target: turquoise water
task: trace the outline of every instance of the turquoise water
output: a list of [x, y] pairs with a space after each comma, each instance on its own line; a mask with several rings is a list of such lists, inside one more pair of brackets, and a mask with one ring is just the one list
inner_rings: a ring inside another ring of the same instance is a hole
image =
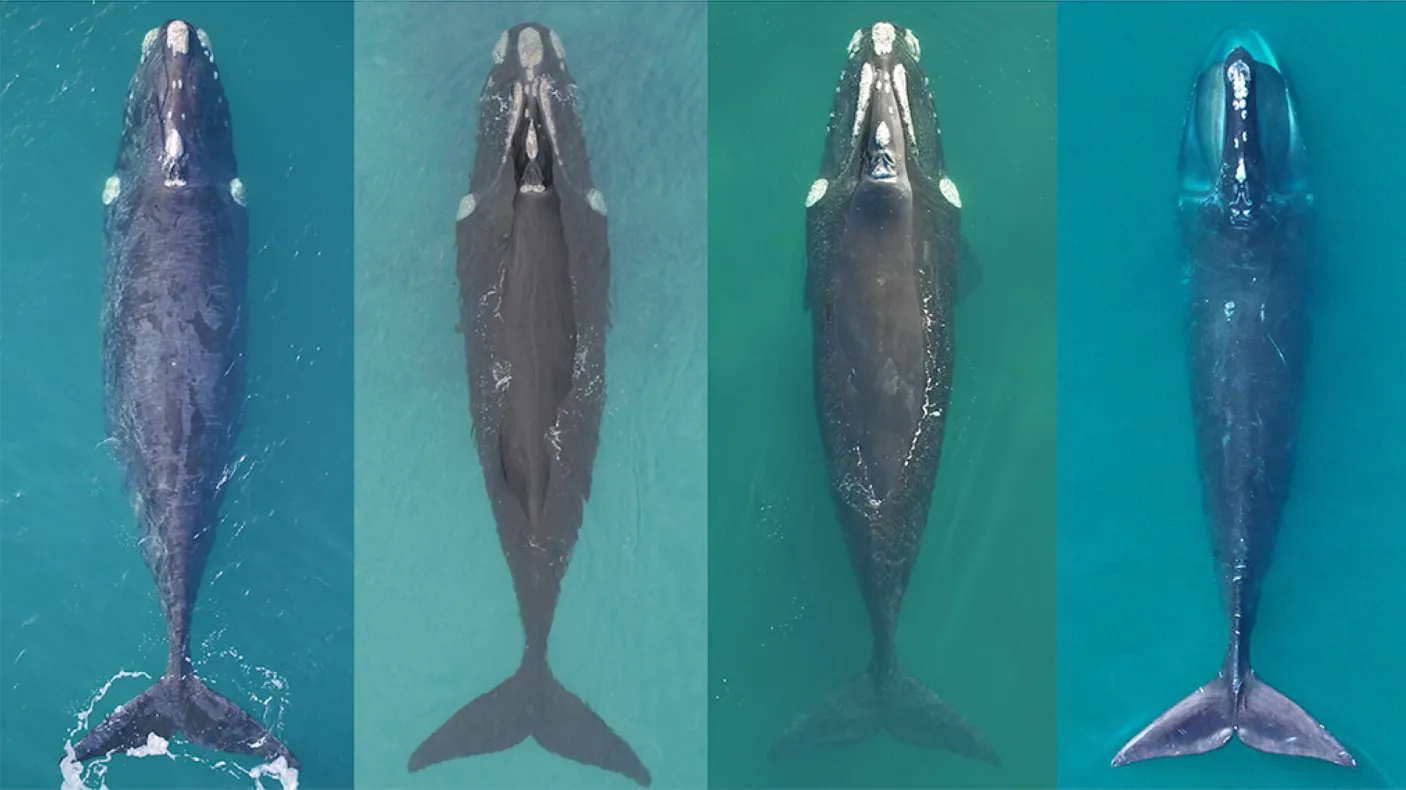
[[[709, 557], [709, 783], [721, 787], [1052, 787], [1055, 758], [1055, 9], [1051, 3], [744, 3], [710, 4]], [[828, 490], [813, 394], [810, 316], [802, 310], [806, 193], [818, 174], [832, 100], [853, 31], [886, 20], [916, 32], [940, 117], [947, 165], [964, 201], [962, 226], [982, 261], [983, 283], [957, 309], [955, 386], [927, 532], [896, 635], [904, 668], [936, 690], [984, 733], [1003, 758], [1002, 768], [899, 743], [887, 735], [770, 763], [766, 752], [791, 720], [865, 666], [870, 646], [869, 628]]]
[[357, 610], [356, 767], [359, 786], [378, 788], [633, 787], [631, 780], [549, 754], [532, 740], [499, 753], [441, 763], [411, 775], [405, 770], [411, 752], [461, 706], [498, 685], [518, 667], [523, 644], [513, 586], [497, 538], [472, 437], [455, 264], [454, 215], [471, 175], [481, 89], [499, 31], [531, 19], [558, 31], [585, 102], [583, 118], [593, 177], [609, 205], [613, 308], [606, 363], [607, 397], [592, 493], [556, 614], [549, 655], [554, 674], [631, 744], [659, 787], [702, 787], [706, 781], [706, 305], [707, 263], [705, 14], [702, 3], [590, 3], [366, 3], [357, 5], [357, 200], [356, 331]]
[[[1060, 8], [1059, 371], [1059, 671], [1060, 783], [1071, 787], [1398, 787], [1406, 782], [1406, 751], [1401, 750], [1406, 692], [1406, 586], [1399, 570], [1406, 551], [1403, 436], [1406, 414], [1399, 406], [1406, 340], [1397, 328], [1406, 280], [1398, 231], [1406, 206], [1406, 157], [1399, 143], [1406, 102], [1398, 81], [1406, 66], [1398, 34], [1406, 25], [1406, 4], [1396, 3], [1085, 3]], [[1315, 761], [1259, 754], [1236, 742], [1207, 755], [1108, 768], [1116, 751], [1156, 716], [1215, 675], [1227, 636], [1199, 500], [1183, 324], [1184, 291], [1174, 226], [1177, 151], [1190, 80], [1217, 31], [1229, 23], [1254, 25], [1268, 39], [1297, 93], [1319, 219], [1319, 242], [1309, 309], [1313, 325], [1297, 468], [1254, 638], [1254, 666], [1263, 679], [1301, 704], [1356, 756], [1355, 771]]]
[[[7, 4], [0, 12], [0, 451], [0, 787], [57, 787], [65, 742], [77, 740], [80, 713], [91, 707], [90, 726], [151, 684], [151, 678], [116, 678], [103, 698], [94, 699], [119, 671], [159, 677], [168, 651], [153, 582], [139, 555], [133, 512], [123, 491], [121, 471], [105, 445], [98, 322], [102, 288], [102, 187], [115, 162], [127, 89], [146, 31], [177, 15], [208, 31], [230, 100], [241, 179], [247, 184], [250, 222], [248, 397], [229, 490], [193, 623], [193, 662], [206, 682], [270, 726], [303, 763], [301, 787], [350, 787], [352, 671], [351, 203], [351, 8], [333, 3]], [[119, 756], [87, 770], [86, 783], [119, 788], [250, 787], [257, 758], [235, 758], [173, 742], [174, 759]]]

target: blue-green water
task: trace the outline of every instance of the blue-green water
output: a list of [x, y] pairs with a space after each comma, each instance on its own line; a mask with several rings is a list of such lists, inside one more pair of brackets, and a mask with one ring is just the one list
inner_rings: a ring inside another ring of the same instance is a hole
[[[709, 559], [709, 781], [719, 787], [1012, 787], [1053, 785], [1055, 754], [1055, 7], [1046, 3], [718, 3], [710, 4]], [[933, 89], [949, 173], [962, 192], [962, 227], [982, 261], [983, 283], [957, 309], [954, 387], [928, 528], [896, 635], [904, 669], [936, 690], [985, 734], [1003, 759], [1003, 768], [897, 742], [888, 734], [774, 761], [766, 759], [771, 745], [792, 720], [866, 665], [871, 644], [866, 616], [830, 498], [814, 402], [810, 316], [803, 311], [805, 197], [819, 170], [828, 117], [851, 34], [882, 20], [911, 28], [921, 41], [922, 63]]]
[[[1398, 33], [1406, 27], [1406, 3], [1080, 3], [1060, 8], [1059, 367], [1059, 783], [1072, 787], [1398, 787], [1406, 782], [1406, 707], [1406, 586], [1399, 573], [1406, 546], [1405, 456], [1399, 438], [1406, 433], [1401, 388], [1406, 338], [1398, 329], [1406, 279], [1398, 230], [1406, 210], [1406, 156], [1400, 144], [1406, 98], [1399, 86], [1406, 64]], [[1264, 680], [1302, 705], [1356, 756], [1353, 771], [1317, 761], [1259, 754], [1236, 742], [1208, 755], [1109, 768], [1109, 761], [1122, 745], [1162, 712], [1216, 674], [1228, 637], [1200, 501], [1192, 431], [1181, 262], [1173, 225], [1181, 126], [1191, 80], [1215, 34], [1228, 23], [1253, 25], [1268, 39], [1297, 93], [1320, 224], [1310, 309], [1312, 329], [1297, 467], [1254, 637], [1254, 667]]]
[[[241, 179], [247, 185], [250, 222], [248, 397], [225, 504], [193, 624], [193, 662], [206, 682], [268, 725], [302, 761], [301, 787], [349, 787], [352, 780], [352, 275], [351, 6], [337, 3], [7, 4], [0, 11], [0, 461], [0, 787], [58, 787], [65, 742], [81, 737], [79, 713], [91, 707], [90, 726], [147, 687], [166, 665], [167, 644], [155, 588], [136, 545], [137, 531], [116, 461], [105, 445], [98, 321], [102, 296], [102, 188], [114, 165], [128, 86], [146, 31], [177, 15], [208, 31], [231, 107]], [[119, 756], [88, 768], [85, 781], [117, 788], [250, 787], [257, 758], [237, 758], [174, 742], [174, 759]], [[93, 697], [122, 670], [151, 676], [117, 679], [102, 700]]]
[[613, 307], [606, 357], [607, 397], [592, 492], [557, 610], [548, 655], [554, 674], [631, 744], [659, 787], [702, 787], [706, 780], [706, 311], [707, 255], [705, 14], [702, 3], [366, 3], [357, 5], [356, 527], [357, 603], [356, 769], [359, 786], [375, 788], [633, 787], [631, 780], [552, 755], [530, 740], [507, 751], [437, 764], [413, 775], [405, 769], [411, 752], [461, 706], [496, 686], [516, 670], [524, 643], [512, 583], [497, 537], [472, 436], [455, 260], [454, 215], [471, 175], [481, 88], [499, 32], [523, 21], [537, 21], [557, 31], [584, 101], [583, 120], [594, 180], [608, 201]]

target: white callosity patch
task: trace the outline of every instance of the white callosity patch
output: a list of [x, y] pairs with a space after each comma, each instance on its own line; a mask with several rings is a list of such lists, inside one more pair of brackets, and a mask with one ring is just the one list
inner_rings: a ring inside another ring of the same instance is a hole
[[141, 59], [143, 62], [148, 55], [159, 38], [160, 32], [160, 28], [153, 28], [145, 34], [142, 44], [142, 54]]
[[509, 36], [508, 31], [504, 30], [500, 35], [496, 41], [492, 54], [494, 63], [499, 64], [503, 63], [506, 57]]
[[197, 38], [211, 64], [215, 63], [215, 58], [213, 54], [213, 49], [208, 34], [202, 29], [197, 29]]
[[553, 30], [549, 32], [551, 45], [558, 60], [564, 63], [566, 58], [564, 46], [558, 34]]
[[892, 74], [892, 83], [898, 102], [903, 123], [907, 132], [907, 139], [910, 145], [917, 147], [916, 135], [913, 123], [906, 80], [906, 69], [901, 63], [894, 66]]
[[530, 160], [535, 160], [539, 152], [539, 142], [535, 124], [529, 118], [529, 127], [526, 135], [525, 146], [527, 155]]
[[886, 122], [881, 120], [875, 130], [875, 142], [881, 147], [887, 148], [891, 141], [891, 133]]
[[1247, 175], [1245, 163], [1243, 155], [1239, 159], [1235, 176], [1237, 183], [1245, 183], [1247, 179]]
[[456, 215], [456, 222], [461, 221], [473, 213], [476, 207], [476, 199], [471, 193], [466, 195], [460, 200]]
[[178, 161], [183, 155], [183, 142], [178, 131], [174, 129], [169, 129], [166, 135], [162, 161], [163, 167], [167, 175], [165, 185], [169, 187], [174, 186], [185, 186], [184, 180], [174, 175], [174, 169]]
[[858, 103], [853, 125], [852, 138], [857, 138], [867, 112], [873, 86], [874, 76], [874, 71], [870, 63], [866, 62], [862, 66], [861, 70], [859, 92], [857, 99]]
[[533, 77], [534, 69], [541, 63], [543, 55], [541, 36], [535, 28], [527, 27], [520, 31], [517, 38], [517, 52], [520, 64], [526, 71], [526, 76], [530, 81]]
[[240, 206], [246, 206], [246, 197], [245, 188], [241, 180], [236, 177], [230, 181], [230, 191], [232, 199]]
[[176, 19], [167, 26], [167, 46], [174, 54], [184, 54], [188, 53], [189, 37], [189, 31], [187, 25], [182, 21]]
[[962, 204], [959, 192], [954, 182], [945, 175], [940, 179], [939, 186], [940, 192], [946, 200], [956, 208], [961, 208]]
[[[557, 136], [557, 130], [555, 124], [553, 107], [554, 103], [553, 87], [550, 79], [543, 77], [538, 84], [538, 106], [544, 122], [549, 139], [556, 150], [560, 150], [560, 146], [556, 146]], [[560, 170], [565, 171], [564, 165], [560, 162], [555, 162], [553, 166]]]
[[805, 207], [809, 208], [813, 206], [824, 197], [828, 188], [828, 180], [821, 178], [815, 181], [810, 188], [806, 198]]
[[915, 34], [910, 30], [905, 30], [905, 41], [915, 61], [919, 61], [921, 56], [921, 48], [919, 40]]
[[885, 56], [891, 53], [896, 36], [896, 31], [892, 24], [885, 22], [880, 22], [873, 25], [871, 33], [875, 54]]
[[120, 177], [113, 175], [106, 180], [102, 194], [102, 201], [104, 205], [109, 205], [119, 196], [121, 188]]
[[588, 203], [592, 209], [602, 216], [607, 215], [607, 210], [604, 196], [598, 189], [593, 188], [588, 191], [587, 197]]
[[848, 54], [852, 57], [858, 53], [863, 39], [863, 30], [861, 29], [855, 31], [847, 47]]

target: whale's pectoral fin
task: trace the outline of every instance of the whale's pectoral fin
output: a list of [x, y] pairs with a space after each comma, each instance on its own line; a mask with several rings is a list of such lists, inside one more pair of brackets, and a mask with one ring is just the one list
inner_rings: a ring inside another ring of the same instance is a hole
[[146, 744], [151, 733], [169, 741], [176, 729], [174, 721], [165, 715], [160, 684], [151, 687], [135, 698], [117, 709], [100, 724], [88, 732], [74, 748], [74, 759], [80, 762], [114, 752], [137, 748]]
[[1002, 763], [994, 749], [974, 726], [967, 722], [963, 716], [931, 690], [910, 676], [897, 673], [885, 683], [882, 691], [883, 721], [885, 728], [897, 739], [917, 746], [948, 751], [999, 767]]
[[1238, 737], [1247, 745], [1262, 752], [1315, 758], [1347, 767], [1355, 766], [1355, 760], [1333, 736], [1297, 704], [1261, 680], [1251, 670], [1244, 685], [1238, 715]]
[[958, 270], [957, 277], [957, 302], [961, 301], [972, 294], [981, 284], [983, 277], [983, 271], [980, 259], [975, 252], [966, 235], [961, 234], [959, 244]]

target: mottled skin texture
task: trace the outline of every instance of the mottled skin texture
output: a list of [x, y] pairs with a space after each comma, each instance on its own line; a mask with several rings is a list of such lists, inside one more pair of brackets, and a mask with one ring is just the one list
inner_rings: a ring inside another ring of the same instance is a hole
[[[200, 745], [298, 763], [282, 744], [232, 702], [207, 689], [196, 677], [189, 658], [191, 618], [219, 514], [222, 488], [239, 428], [244, 389], [244, 306], [248, 240], [248, 216], [229, 188], [237, 173], [228, 105], [211, 56], [187, 23], [184, 54], [168, 47], [167, 26], [159, 28], [131, 82], [116, 168], [121, 190], [106, 209], [104, 229], [105, 287], [101, 326], [106, 415], [112, 446], [122, 467], [141, 533], [140, 548], [155, 582], [167, 624], [170, 653], [165, 674], [156, 685], [112, 715], [74, 748], [78, 760], [145, 743], [150, 732], [169, 738], [176, 729]], [[181, 139], [178, 156], [171, 156], [167, 141], [173, 133]]]
[[[891, 52], [877, 53], [871, 30], [865, 29], [837, 87], [820, 176], [829, 182], [824, 195], [808, 209], [806, 305], [813, 319], [815, 391], [821, 432], [836, 511], [869, 616], [874, 644], [870, 668], [797, 719], [772, 749], [776, 757], [804, 747], [868, 737], [882, 727], [904, 742], [948, 750], [999, 765], [994, 749], [949, 706], [900, 669], [894, 643], [899, 614], [928, 518], [951, 389], [954, 352], [953, 317], [957, 297], [960, 209], [943, 197], [938, 184], [945, 171], [934, 103], [916, 56], [899, 28]], [[902, 66], [914, 133], [910, 140], [893, 72]], [[873, 94], [864, 108], [861, 102], [866, 64], [872, 76]], [[861, 114], [859, 134], [854, 133], [856, 114]]]
[[[477, 154], [470, 189], [476, 208], [457, 223], [458, 271], [474, 437], [502, 549], [513, 579], [525, 638], [523, 660], [517, 674], [460, 710], [417, 749], [408, 766], [412, 772], [445, 760], [507, 749], [530, 736], [551, 752], [650, 784], [650, 775], [626, 742], [551, 675], [547, 662], [548, 639], [561, 586], [589, 498], [604, 398], [605, 343], [609, 320], [609, 252], [605, 216], [590, 207], [591, 177], [574, 84], [545, 27], [528, 23], [508, 30], [503, 62], [492, 68], [481, 96]], [[536, 157], [529, 155], [528, 129], [536, 134]]]
[[1237, 734], [1244, 743], [1263, 752], [1308, 756], [1350, 766], [1354, 758], [1301, 707], [1257, 677], [1250, 665], [1250, 643], [1263, 579], [1268, 569], [1292, 478], [1309, 335], [1304, 283], [1311, 257], [1311, 200], [1303, 175], [1304, 152], [1286, 85], [1261, 37], [1249, 30], [1225, 30], [1211, 49], [1215, 60], [1198, 76], [1190, 103], [1181, 161], [1184, 191], [1179, 216], [1184, 254], [1190, 270], [1188, 325], [1190, 379], [1203, 503], [1229, 621], [1228, 648], [1219, 674], [1139, 733], [1114, 757], [1114, 766], [1159, 757], [1200, 753], [1221, 747]]

